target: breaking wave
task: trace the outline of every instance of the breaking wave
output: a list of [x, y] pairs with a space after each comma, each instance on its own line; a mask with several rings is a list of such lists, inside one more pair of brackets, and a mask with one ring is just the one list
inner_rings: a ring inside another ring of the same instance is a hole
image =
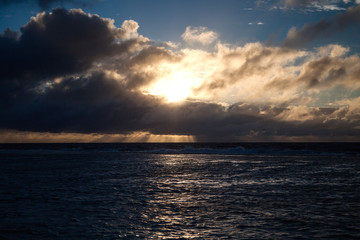
[[360, 143], [79, 143], [77, 144], [0, 144], [0, 152], [13, 153], [19, 152], [38, 153], [44, 153], [48, 154], [55, 153], [79, 153], [88, 152], [115, 153], [132, 153], [155, 154], [212, 154], [235, 155], [282, 155], [286, 156], [309, 155], [360, 155]]

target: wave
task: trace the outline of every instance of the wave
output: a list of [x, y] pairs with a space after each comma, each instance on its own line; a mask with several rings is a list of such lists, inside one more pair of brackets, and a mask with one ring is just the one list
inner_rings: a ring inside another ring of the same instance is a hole
[[21, 153], [44, 154], [78, 154], [90, 152], [101, 153], [129, 153], [152, 154], [213, 154], [236, 155], [269, 155], [280, 156], [317, 155], [360, 155], [360, 147], [359, 143], [110, 143], [106, 144], [102, 143], [92, 143], [82, 144], [0, 144], [0, 153]]

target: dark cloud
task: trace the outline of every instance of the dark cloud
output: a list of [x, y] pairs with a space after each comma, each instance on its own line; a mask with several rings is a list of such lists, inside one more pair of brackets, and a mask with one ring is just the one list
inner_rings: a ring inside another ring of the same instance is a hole
[[95, 61], [105, 57], [124, 54], [131, 50], [131, 46], [138, 44], [136, 39], [119, 42], [126, 33], [126, 29], [116, 28], [110, 20], [101, 18], [96, 15], [88, 15], [80, 10], [73, 10], [69, 11], [58, 8], [49, 13], [40, 13], [21, 28], [21, 34], [7, 29], [4, 33], [0, 35], [0, 62], [1, 66], [0, 81], [8, 80], [17, 81], [26, 84], [33, 80], [37, 81], [41, 79], [80, 72], [88, 69]]
[[360, 23], [360, 5], [354, 7], [350, 7], [345, 13], [339, 14], [329, 19], [318, 21], [320, 22], [305, 24], [299, 31], [295, 28], [290, 29], [288, 33], [287, 37], [283, 43], [283, 46], [293, 48], [305, 47], [308, 43], [318, 38], [328, 37], [340, 31], [343, 31], [348, 25], [352, 24], [356, 24]]
[[[157, 134], [183, 134], [211, 136], [234, 134], [234, 127], [261, 119], [258, 107], [244, 105], [227, 108], [216, 103], [188, 102], [181, 104], [168, 104], [157, 98], [127, 89], [126, 85], [102, 73], [98, 72], [91, 75], [77, 78], [72, 77], [65, 79], [59, 83], [54, 83], [45, 93], [31, 92], [25, 91], [18, 94], [22, 96], [13, 101], [10, 109], [1, 111], [4, 115], [0, 121], [0, 126], [4, 128], [31, 131], [48, 132], [113, 133], [126, 133], [134, 131], [147, 131]], [[248, 129], [242, 129], [239, 134]]]
[[53, 6], [61, 6], [67, 3], [70, 3], [83, 6], [86, 5], [86, 1], [84, 0], [0, 0], [0, 7], [2, 6], [20, 4], [26, 3], [37, 4], [42, 10], [46, 10]]
[[59, 83], [55, 83], [44, 93], [26, 91], [25, 88], [21, 94], [22, 98], [12, 102], [11, 113], [1, 120], [1, 126], [7, 128], [25, 130], [59, 132], [63, 131], [70, 132], [122, 132], [133, 131], [139, 127], [139, 122], [145, 110], [150, 110], [153, 103], [154, 99], [141, 93], [126, 91], [121, 83], [114, 79], [108, 77], [102, 73], [95, 73], [89, 76], [73, 77], [65, 79]]
[[[20, 106], [27, 106], [28, 102], [39, 101], [43, 96], [39, 93], [47, 90], [46, 83], [54, 84], [54, 79], [58, 77], [67, 79], [69, 75], [78, 74], [83, 75], [92, 68], [94, 68], [94, 63], [103, 64], [106, 59], [115, 58], [114, 62], [118, 63], [130, 59], [129, 55], [134, 50], [139, 51], [137, 47], [145, 39], [135, 38], [129, 38], [129, 33], [133, 34], [135, 29], [116, 28], [113, 24], [112, 20], [100, 18], [99, 16], [86, 14], [80, 10], [67, 10], [58, 8], [49, 13], [40, 13], [21, 28], [21, 33], [7, 29], [0, 36], [0, 63], [1, 67], [0, 76], [0, 105], [3, 110], [2, 114], [10, 114], [6, 111], [14, 111]], [[44, 115], [52, 110], [48, 105], [43, 105], [43, 110], [30, 107], [20, 108], [24, 113], [33, 110], [33, 117], [40, 116], [36, 111], [41, 111]], [[20, 122], [21, 116], [15, 117], [14, 122]], [[126, 76], [134, 81], [135, 77]], [[67, 87], [78, 87], [76, 84]], [[34, 125], [40, 121], [34, 120]], [[65, 103], [67, 99], [60, 99]], [[70, 82], [64, 80], [64, 84]], [[74, 76], [69, 79], [78, 78]], [[125, 74], [130, 75], [125, 70]], [[76, 82], [85, 84], [80, 81]]]

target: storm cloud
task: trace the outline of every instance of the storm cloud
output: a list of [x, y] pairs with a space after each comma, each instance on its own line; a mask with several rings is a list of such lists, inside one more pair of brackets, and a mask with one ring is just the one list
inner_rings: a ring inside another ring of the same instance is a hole
[[79, 72], [88, 69], [94, 61], [103, 57], [117, 55], [125, 53], [130, 50], [132, 45], [137, 43], [133, 41], [117, 42], [115, 40], [123, 40], [127, 33], [127, 29], [117, 28], [113, 25], [113, 21], [109, 19], [103, 19], [96, 15], [90, 15], [86, 14], [80, 10], [72, 10], [68, 11], [64, 9], [58, 8], [49, 13], [40, 13], [21, 28], [20, 33], [7, 29], [4, 33], [0, 35], [0, 48], [2, 53], [0, 57], [0, 62], [2, 69], [0, 76], [3, 79], [44, 78]]

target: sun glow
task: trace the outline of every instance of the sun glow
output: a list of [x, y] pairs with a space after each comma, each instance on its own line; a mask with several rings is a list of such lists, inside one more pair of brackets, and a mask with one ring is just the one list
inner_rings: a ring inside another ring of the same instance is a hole
[[169, 102], [180, 102], [186, 100], [190, 96], [192, 92], [192, 88], [196, 87], [203, 80], [197, 77], [195, 73], [187, 71], [177, 71], [173, 72], [167, 76], [162, 78], [154, 84], [147, 89], [147, 92], [152, 95], [157, 95], [162, 96]]

